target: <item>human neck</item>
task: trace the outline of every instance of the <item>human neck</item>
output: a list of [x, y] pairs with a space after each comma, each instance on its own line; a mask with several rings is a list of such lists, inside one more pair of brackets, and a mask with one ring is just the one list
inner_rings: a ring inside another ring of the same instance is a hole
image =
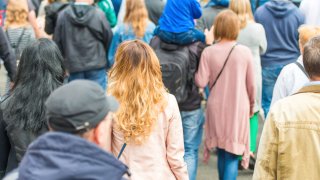
[[314, 76], [310, 78], [310, 81], [313, 82], [320, 81], [320, 76]]

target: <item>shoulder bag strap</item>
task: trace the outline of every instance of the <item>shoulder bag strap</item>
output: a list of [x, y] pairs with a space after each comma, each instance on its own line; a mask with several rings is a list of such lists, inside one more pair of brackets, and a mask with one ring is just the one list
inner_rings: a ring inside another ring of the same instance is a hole
[[125, 143], [124, 143], [119, 153], [117, 158], [119, 159], [121, 156], [127, 144]]
[[210, 92], [211, 91], [213, 87], [214, 87], [221, 75], [227, 63], [232, 52], [237, 44], [237, 43], [234, 45], [233, 45], [225, 61], [223, 66], [216, 79], [210, 88]]
[[295, 63], [305, 75], [309, 78], [309, 76], [306, 71], [304, 67], [297, 61]]

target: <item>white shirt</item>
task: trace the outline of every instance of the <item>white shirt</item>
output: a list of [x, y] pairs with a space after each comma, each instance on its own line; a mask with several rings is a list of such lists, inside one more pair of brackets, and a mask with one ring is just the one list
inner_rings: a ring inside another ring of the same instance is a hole
[[300, 9], [305, 16], [305, 23], [309, 25], [313, 25], [315, 26], [320, 25], [320, 0], [303, 0], [300, 5]]
[[[291, 64], [286, 65], [282, 70], [279, 75], [273, 90], [273, 96], [271, 104], [272, 105], [277, 101], [283, 98], [291, 95], [297, 92], [305, 85], [309, 82], [308, 78], [305, 74], [295, 63], [291, 63]], [[302, 56], [300, 56], [297, 61], [303, 66]]]

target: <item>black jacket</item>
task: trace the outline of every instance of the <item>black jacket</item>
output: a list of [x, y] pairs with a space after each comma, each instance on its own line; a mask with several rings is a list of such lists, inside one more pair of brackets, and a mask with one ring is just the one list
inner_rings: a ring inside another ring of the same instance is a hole
[[59, 12], [60, 12], [64, 9], [70, 4], [66, 3], [65, 3], [57, 1], [58, 2], [55, 2], [46, 6], [45, 9], [45, 28], [44, 28], [46, 33], [50, 35], [54, 33], [54, 31]]
[[18, 127], [17, 125], [12, 124], [8, 123], [13, 120], [3, 117], [3, 112], [5, 109], [7, 100], [9, 100], [9, 98], [3, 102], [2, 102], [0, 110], [0, 179], [2, 179], [4, 175], [18, 167], [18, 166], [22, 159], [28, 147], [28, 145], [40, 135], [49, 130], [45, 127], [36, 133], [30, 132]]
[[59, 47], [65, 59], [65, 64], [70, 73], [81, 72], [85, 71], [94, 70], [106, 67], [106, 55], [113, 35], [110, 26], [105, 17], [104, 13], [99, 9], [93, 6], [85, 5], [78, 5], [72, 4], [69, 6], [59, 14], [54, 34], [53, 39]]
[[[188, 98], [185, 102], [177, 104], [179, 105], [180, 112], [181, 111], [192, 111], [200, 108], [201, 106], [201, 97], [199, 93], [199, 89], [195, 84], [194, 77], [192, 83], [188, 84], [189, 88], [188, 89]], [[191, 66], [189, 70], [192, 71], [189, 73], [193, 74], [193, 78], [194, 76], [196, 71], [197, 71], [202, 51], [203, 51], [206, 46], [206, 45], [200, 42], [196, 42], [188, 46], [189, 49], [190, 65]], [[161, 40], [157, 37], [155, 37], [151, 40], [150, 44], [153, 49], [155, 49], [160, 48], [160, 44]]]
[[16, 74], [16, 59], [15, 55], [5, 34], [5, 33], [1, 27], [0, 29], [0, 58], [4, 61], [4, 65], [8, 73], [8, 75], [11, 81], [13, 81]]

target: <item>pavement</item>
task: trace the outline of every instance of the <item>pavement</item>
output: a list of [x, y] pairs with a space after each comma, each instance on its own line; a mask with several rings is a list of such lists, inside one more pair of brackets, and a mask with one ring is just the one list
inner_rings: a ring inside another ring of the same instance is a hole
[[[212, 154], [209, 162], [207, 165], [202, 162], [203, 152], [203, 145], [200, 146], [199, 157], [199, 164], [198, 169], [197, 180], [218, 180], [217, 161], [217, 156], [213, 154]], [[251, 170], [241, 170], [243, 171], [239, 171], [238, 174], [237, 180], [251, 180], [253, 175], [253, 171]], [[264, 122], [263, 118], [261, 116], [259, 119], [259, 126], [258, 143], [256, 144], [259, 144], [259, 141], [261, 134]]]

